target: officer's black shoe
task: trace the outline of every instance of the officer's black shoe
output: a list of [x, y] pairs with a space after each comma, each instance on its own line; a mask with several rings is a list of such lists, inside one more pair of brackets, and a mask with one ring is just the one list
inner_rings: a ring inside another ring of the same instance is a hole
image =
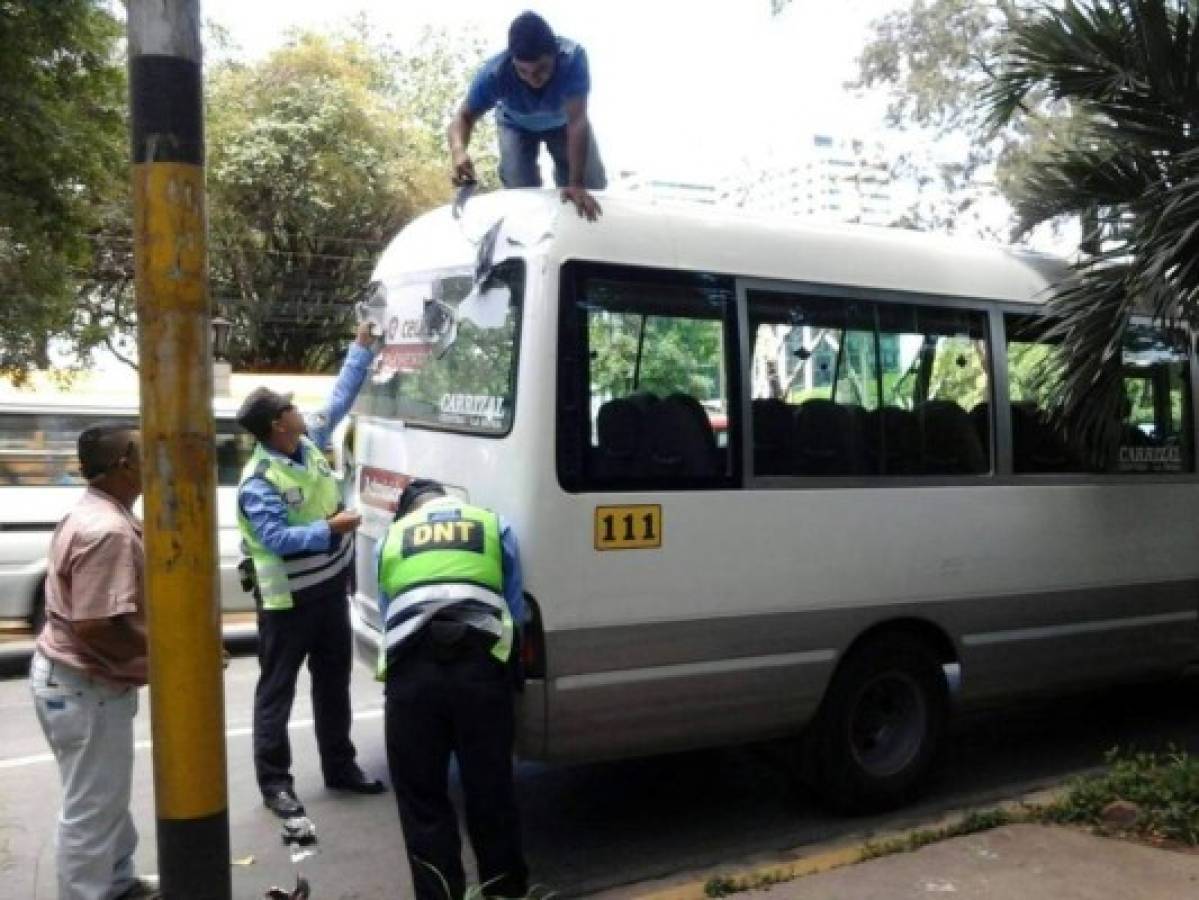
[[363, 794], [379, 794], [385, 792], [386, 788], [380, 780], [371, 780], [360, 768], [356, 767], [335, 778], [326, 778], [326, 785], [328, 789]]
[[264, 805], [278, 816], [285, 819], [304, 815], [305, 810], [302, 804], [297, 798], [294, 792], [288, 789], [283, 789], [264, 793]]

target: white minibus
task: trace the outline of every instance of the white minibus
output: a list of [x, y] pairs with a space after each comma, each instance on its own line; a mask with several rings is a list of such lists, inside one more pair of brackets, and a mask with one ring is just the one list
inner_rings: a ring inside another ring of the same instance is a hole
[[376, 267], [374, 294], [362, 307], [384, 333], [385, 346], [356, 408], [355, 502], [365, 514], [358, 540], [355, 627], [360, 649], [372, 666], [380, 638], [374, 553], [408, 478], [431, 477], [509, 519], [521, 541], [525, 586], [533, 614], [521, 652], [528, 680], [519, 699], [519, 752], [527, 758], [574, 761], [628, 756], [792, 735], [798, 767], [834, 804], [851, 810], [895, 804], [911, 795], [929, 768], [950, 709], [1180, 671], [1197, 656], [1199, 626], [1199, 486], [1195, 475], [1193, 358], [1187, 335], [1137, 319], [1118, 361], [1127, 399], [1111, 446], [1087, 453], [1049, 420], [1037, 363], [1052, 350], [1042, 301], [1067, 267], [1054, 258], [905, 231], [752, 219], [707, 208], [639, 207], [612, 196], [596, 224], [581, 219], [552, 192], [516, 191], [478, 197], [457, 220], [446, 207], [415, 220], [393, 240]]

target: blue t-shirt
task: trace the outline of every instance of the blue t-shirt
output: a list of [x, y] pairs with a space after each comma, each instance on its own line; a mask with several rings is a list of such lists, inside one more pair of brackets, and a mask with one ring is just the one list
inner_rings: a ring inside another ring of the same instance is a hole
[[566, 124], [565, 104], [567, 100], [587, 96], [590, 88], [588, 63], [583, 47], [565, 38], [557, 37], [558, 47], [553, 75], [540, 90], [534, 90], [517, 76], [509, 51], [505, 51], [487, 61], [473, 79], [465, 102], [472, 115], [480, 117], [495, 106], [500, 124], [532, 132], [541, 132], [560, 128]]

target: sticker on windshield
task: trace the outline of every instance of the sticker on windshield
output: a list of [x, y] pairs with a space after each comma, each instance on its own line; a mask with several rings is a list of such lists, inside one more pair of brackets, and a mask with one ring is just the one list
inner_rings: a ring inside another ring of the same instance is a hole
[[475, 289], [462, 301], [458, 308], [458, 315], [461, 320], [470, 322], [483, 329], [496, 329], [503, 328], [507, 321], [511, 298], [511, 291], [506, 285], [499, 284], [482, 291]]
[[499, 429], [503, 426], [504, 406], [504, 398], [489, 395], [446, 394], [441, 397], [439, 409], [439, 421], [448, 424], [468, 425], [491, 429]]
[[423, 323], [421, 318], [403, 318], [393, 315], [388, 321], [384, 337], [384, 344], [376, 363], [376, 370], [379, 375], [391, 376], [397, 373], [405, 374], [419, 371], [429, 358], [433, 350], [433, 344], [427, 340], [422, 327]]

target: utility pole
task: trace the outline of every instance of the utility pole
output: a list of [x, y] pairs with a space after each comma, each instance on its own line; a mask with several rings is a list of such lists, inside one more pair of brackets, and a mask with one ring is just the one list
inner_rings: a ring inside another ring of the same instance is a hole
[[158, 861], [164, 897], [194, 900], [231, 900], [231, 885], [220, 622], [217, 585], [214, 430], [212, 408], [211, 312], [207, 278], [207, 228], [205, 208], [200, 18], [198, 0], [127, 0], [132, 146], [135, 258], [145, 499], [146, 571]]

